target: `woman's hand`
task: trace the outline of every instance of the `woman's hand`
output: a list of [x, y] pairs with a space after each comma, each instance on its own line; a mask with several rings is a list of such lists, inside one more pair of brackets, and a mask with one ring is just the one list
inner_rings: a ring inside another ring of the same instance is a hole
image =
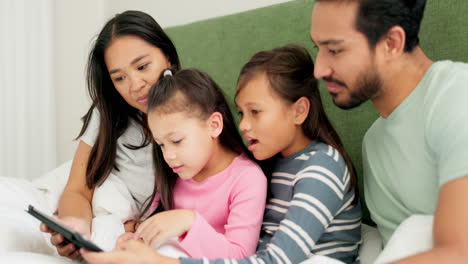
[[80, 251], [84, 259], [90, 264], [152, 264], [158, 263], [169, 264], [180, 264], [180, 260], [159, 255], [157, 251], [140, 241], [131, 239], [116, 243], [118, 247], [114, 250], [109, 252], [93, 252], [82, 249]]
[[175, 210], [171, 210], [159, 213], [147, 219], [139, 225], [135, 234], [135, 238], [139, 239], [142, 238], [144, 242], [154, 248], [158, 247], [165, 241], [170, 238], [179, 236], [189, 231], [195, 219], [195, 212], [187, 209], [177, 209]]
[[[40, 224], [40, 230], [43, 232], [50, 233], [51, 235], [50, 242], [51, 240], [52, 245], [56, 247], [59, 255], [75, 260], [80, 259], [81, 256], [79, 251], [75, 245], [66, 241], [64, 237], [60, 234], [54, 231], [44, 224]], [[76, 231], [82, 235], [88, 238], [90, 237], [90, 232], [91, 232], [89, 224], [84, 220], [79, 218], [73, 217], [66, 217], [60, 218], [54, 217], [55, 220], [68, 227]]]

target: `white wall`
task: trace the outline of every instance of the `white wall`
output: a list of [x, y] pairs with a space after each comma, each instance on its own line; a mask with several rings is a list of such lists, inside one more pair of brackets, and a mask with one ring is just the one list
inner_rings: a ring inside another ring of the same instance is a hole
[[187, 24], [192, 22], [225, 15], [232, 14], [252, 9], [289, 1], [291, 0], [155, 0], [135, 0], [131, 1], [125, 0], [108, 0], [109, 2], [106, 15], [110, 15], [131, 9], [140, 10], [146, 12], [154, 17], [163, 28], [171, 26]]
[[104, 12], [105, 2], [92, 0], [69, 1], [55, 0], [55, 20], [54, 29], [55, 35], [54, 84], [56, 92], [57, 148], [58, 165], [72, 158], [77, 144], [73, 139], [77, 136], [81, 128], [81, 123], [80, 119], [90, 105], [86, 89], [85, 70], [87, 56], [91, 46], [93, 37], [97, 34], [104, 22]]
[[85, 68], [87, 56], [94, 38], [106, 21], [115, 14], [130, 9], [140, 10], [151, 14], [163, 28], [166, 27], [184, 24], [219, 16], [236, 13], [278, 3], [290, 1], [291, 0], [136, 0], [132, 1], [124, 0], [92, 0], [70, 1], [55, 0], [55, 7], [55, 70], [54, 84], [56, 88], [57, 130], [58, 164], [72, 158], [77, 144], [73, 139], [79, 133], [82, 124], [80, 118], [85, 112], [89, 106], [89, 102], [86, 90], [85, 73]]

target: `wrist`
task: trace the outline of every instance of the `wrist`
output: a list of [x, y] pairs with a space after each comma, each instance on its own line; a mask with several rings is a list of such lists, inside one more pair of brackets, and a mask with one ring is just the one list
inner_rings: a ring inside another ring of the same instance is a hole
[[196, 214], [194, 210], [188, 209], [184, 209], [186, 214], [187, 220], [187, 225], [185, 229], [185, 232], [187, 232], [192, 228], [194, 221], [195, 223]]

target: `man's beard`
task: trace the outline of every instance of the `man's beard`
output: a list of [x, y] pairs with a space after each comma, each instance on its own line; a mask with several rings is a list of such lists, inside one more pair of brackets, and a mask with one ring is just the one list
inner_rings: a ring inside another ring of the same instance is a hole
[[[332, 93], [331, 94], [333, 97], [333, 101], [335, 105], [345, 110], [354, 108], [360, 105], [370, 99], [376, 96], [380, 91], [382, 87], [382, 81], [379, 75], [375, 69], [370, 70], [366, 70], [361, 73], [358, 78], [355, 87], [357, 88], [353, 92], [348, 89], [350, 93], [349, 99], [343, 102], [337, 102], [336, 97], [339, 95]], [[346, 88], [349, 88], [346, 84], [338, 80], [334, 79], [330, 77], [325, 77], [324, 80], [329, 82], [333, 82], [338, 84]]]

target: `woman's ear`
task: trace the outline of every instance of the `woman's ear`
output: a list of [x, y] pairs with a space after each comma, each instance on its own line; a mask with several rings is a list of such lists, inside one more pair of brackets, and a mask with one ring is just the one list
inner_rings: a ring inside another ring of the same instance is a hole
[[208, 128], [210, 132], [211, 137], [213, 138], [217, 138], [221, 133], [223, 129], [223, 117], [221, 113], [219, 112], [215, 112], [208, 118], [207, 123], [208, 121]]
[[303, 96], [297, 100], [296, 101], [293, 106], [294, 108], [294, 123], [297, 125], [302, 125], [303, 123], [306, 119], [309, 113], [310, 106], [310, 102], [308, 98]]

